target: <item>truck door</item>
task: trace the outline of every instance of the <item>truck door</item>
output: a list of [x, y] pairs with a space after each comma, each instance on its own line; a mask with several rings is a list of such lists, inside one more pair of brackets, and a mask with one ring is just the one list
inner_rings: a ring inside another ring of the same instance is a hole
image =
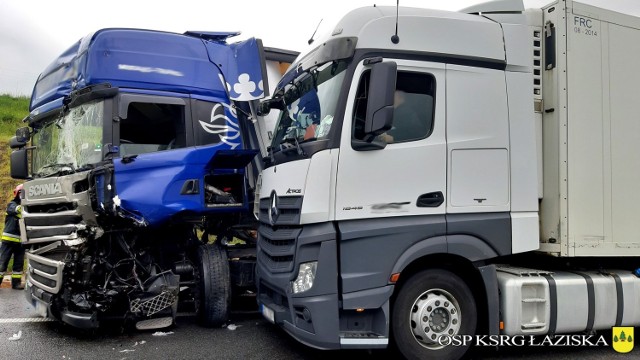
[[[189, 157], [187, 144], [192, 142], [193, 134], [190, 124], [190, 104], [188, 98], [126, 93], [120, 96], [118, 106], [118, 121], [114, 130], [114, 136], [119, 144], [119, 158], [114, 159], [116, 189], [122, 209], [129, 211], [138, 222], [154, 225], [164, 220], [173, 213], [172, 207], [179, 209], [186, 206], [179, 203], [180, 188], [187, 179], [197, 178], [191, 174], [186, 173], [194, 165]], [[191, 201], [201, 200], [196, 196], [190, 196]], [[168, 194], [176, 194], [170, 199], [166, 198]]]
[[[373, 150], [355, 150], [351, 140], [361, 138], [366, 109], [369, 89], [370, 67], [360, 64], [356, 69], [346, 106], [337, 171], [336, 196], [336, 213], [340, 234], [340, 273], [343, 294], [353, 294], [363, 290], [383, 287], [388, 284], [389, 275], [398, 258], [405, 249], [422, 240], [444, 235], [446, 231], [445, 211], [446, 175], [445, 106], [445, 68], [443, 64], [403, 60], [395, 60], [397, 65], [396, 94], [393, 124], [392, 128], [375, 141], [387, 141], [385, 147]], [[442, 241], [430, 242], [440, 247], [439, 251], [446, 252], [446, 244]]]
[[440, 214], [445, 214], [446, 173], [445, 104], [445, 64], [420, 62], [405, 60], [395, 60], [397, 64], [396, 92], [393, 127], [379, 138], [387, 143], [383, 149], [363, 151], [354, 149], [351, 144], [352, 137], [357, 137], [366, 112], [369, 71], [369, 67], [361, 64], [357, 67], [349, 94], [341, 140], [336, 189], [336, 220]]

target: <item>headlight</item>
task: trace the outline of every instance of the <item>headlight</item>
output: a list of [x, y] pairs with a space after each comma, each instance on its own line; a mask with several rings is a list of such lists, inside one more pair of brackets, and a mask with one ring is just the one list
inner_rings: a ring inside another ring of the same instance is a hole
[[313, 285], [314, 281], [317, 267], [317, 261], [312, 262], [303, 263], [299, 265], [299, 271], [296, 279], [292, 283], [292, 288], [294, 294], [300, 293], [309, 290]]

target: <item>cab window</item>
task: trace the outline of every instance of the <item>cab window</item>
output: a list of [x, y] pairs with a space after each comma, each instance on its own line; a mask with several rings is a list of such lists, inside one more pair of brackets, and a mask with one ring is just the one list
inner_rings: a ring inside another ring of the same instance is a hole
[[[433, 129], [435, 86], [435, 78], [430, 74], [398, 71], [394, 100], [394, 119], [391, 129], [380, 135], [380, 139], [388, 143], [399, 143], [420, 140], [429, 136]], [[363, 140], [365, 135], [363, 131], [365, 118], [368, 95], [367, 95], [370, 72], [365, 72], [360, 81], [357, 92], [353, 118], [354, 124], [354, 131], [353, 135], [355, 139]]]

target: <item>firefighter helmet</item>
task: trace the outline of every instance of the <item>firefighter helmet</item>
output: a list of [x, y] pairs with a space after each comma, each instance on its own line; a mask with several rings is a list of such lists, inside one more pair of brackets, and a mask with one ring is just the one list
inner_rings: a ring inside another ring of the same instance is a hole
[[18, 196], [20, 192], [23, 188], [23, 184], [18, 184], [20, 185], [17, 185], [13, 191], [14, 197]]

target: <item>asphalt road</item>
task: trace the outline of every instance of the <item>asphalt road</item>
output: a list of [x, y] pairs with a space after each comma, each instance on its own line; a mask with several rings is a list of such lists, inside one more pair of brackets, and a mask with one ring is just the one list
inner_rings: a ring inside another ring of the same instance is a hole
[[[297, 342], [276, 326], [270, 324], [256, 312], [251, 302], [233, 313], [228, 327], [211, 329], [198, 326], [195, 317], [188, 315], [179, 317], [174, 327], [162, 330], [168, 335], [162, 336], [153, 335], [156, 331], [130, 331], [115, 327], [93, 331], [80, 331], [56, 322], [42, 321], [25, 299], [22, 292], [9, 289], [0, 289], [0, 359], [14, 360], [21, 359], [45, 360], [58, 359], [217, 359], [326, 359], [334, 356], [355, 359], [388, 359], [399, 358], [393, 351], [362, 351], [358, 350], [322, 351], [307, 347]], [[593, 360], [608, 359], [640, 359], [640, 348], [628, 354], [618, 354], [608, 347], [592, 348], [560, 347], [510, 348], [504, 347], [497, 350], [492, 347], [475, 350], [469, 358], [490, 360], [505, 359]], [[8, 340], [20, 331], [20, 340]]]

